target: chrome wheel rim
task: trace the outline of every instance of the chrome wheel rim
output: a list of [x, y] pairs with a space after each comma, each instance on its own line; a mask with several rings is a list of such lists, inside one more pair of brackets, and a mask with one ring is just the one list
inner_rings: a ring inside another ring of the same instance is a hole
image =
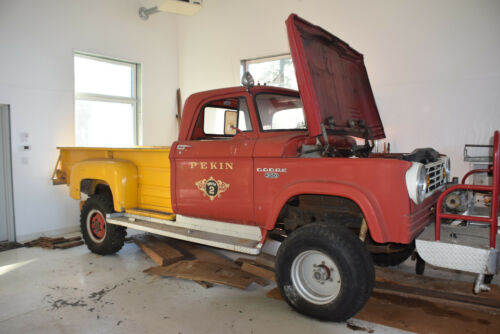
[[333, 260], [326, 254], [316, 250], [309, 250], [301, 253], [294, 259], [291, 269], [291, 273], [292, 283], [302, 298], [312, 303], [319, 305], [327, 304], [333, 301], [339, 295], [341, 286], [341, 278], [337, 266]]

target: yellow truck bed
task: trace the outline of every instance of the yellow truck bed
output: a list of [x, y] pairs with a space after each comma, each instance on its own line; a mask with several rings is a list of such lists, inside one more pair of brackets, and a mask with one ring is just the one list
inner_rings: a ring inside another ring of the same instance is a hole
[[70, 188], [70, 196], [79, 200], [83, 187], [86, 192], [92, 193], [99, 184], [105, 184], [109, 186], [113, 194], [115, 211], [120, 212], [132, 212], [159, 218], [165, 218], [172, 213], [170, 185], [170, 166], [169, 159], [170, 147], [101, 148], [72, 147], [59, 147], [60, 153], [52, 179], [54, 184], [67, 184]]

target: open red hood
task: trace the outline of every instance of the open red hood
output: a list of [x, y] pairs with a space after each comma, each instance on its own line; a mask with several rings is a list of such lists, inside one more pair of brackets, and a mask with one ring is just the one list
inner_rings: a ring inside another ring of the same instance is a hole
[[[373, 139], [385, 138], [383, 126], [376, 105], [367, 74], [362, 55], [353, 49], [346, 43], [323, 29], [304, 20], [295, 14], [291, 14], [286, 22], [291, 54], [295, 68], [298, 85], [305, 112], [310, 136], [319, 136], [322, 132], [320, 124], [324, 123], [326, 128], [330, 128], [351, 135], [361, 137], [363, 130], [359, 127], [357, 122], [348, 122], [352, 120], [364, 120], [366, 125], [371, 131]], [[333, 117], [333, 123], [324, 121]]]

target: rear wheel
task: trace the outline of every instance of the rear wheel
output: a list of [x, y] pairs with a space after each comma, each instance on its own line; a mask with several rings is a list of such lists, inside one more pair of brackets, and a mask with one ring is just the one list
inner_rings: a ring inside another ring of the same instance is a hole
[[102, 255], [112, 254], [117, 252], [123, 247], [126, 231], [124, 227], [106, 223], [106, 214], [114, 212], [113, 207], [112, 196], [108, 193], [99, 193], [91, 196], [85, 203], [82, 209], [80, 218], [81, 232], [87, 246], [92, 252]]
[[364, 306], [372, 291], [374, 280], [374, 269], [371, 257], [363, 244], [352, 232], [341, 226], [322, 223], [314, 223], [303, 226], [292, 233], [281, 245], [277, 255], [276, 266], [276, 279], [281, 292], [288, 304], [303, 314], [320, 319], [336, 321], [345, 321], [354, 315]]

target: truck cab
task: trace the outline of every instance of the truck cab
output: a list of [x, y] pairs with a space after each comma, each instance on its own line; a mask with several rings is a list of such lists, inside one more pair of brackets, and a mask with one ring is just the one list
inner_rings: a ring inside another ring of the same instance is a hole
[[[334, 218], [360, 230], [363, 218], [368, 225], [371, 240], [377, 243], [390, 243], [409, 244], [430, 220], [432, 206], [446, 182], [449, 165], [448, 158], [438, 155], [432, 150], [420, 150], [418, 155], [379, 153], [371, 153], [373, 137], [359, 138], [345, 134], [346, 132], [366, 136], [364, 129], [326, 130], [319, 136], [312, 136], [300, 94], [296, 91], [269, 86], [256, 86], [251, 88], [239, 87], [220, 89], [191, 95], [185, 105], [179, 140], [173, 144], [170, 154], [172, 193], [172, 206], [176, 214], [232, 223], [258, 226], [264, 234], [277, 228], [290, 232], [306, 223], [326, 221]], [[421, 185], [429, 178], [429, 185]]]

